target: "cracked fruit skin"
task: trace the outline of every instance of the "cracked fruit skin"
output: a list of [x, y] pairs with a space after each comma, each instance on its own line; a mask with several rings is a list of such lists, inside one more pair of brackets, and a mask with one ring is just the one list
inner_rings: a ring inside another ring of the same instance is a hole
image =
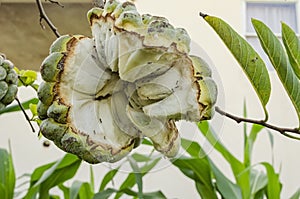
[[0, 110], [4, 109], [5, 107], [13, 102], [16, 96], [18, 89], [17, 85], [18, 81], [18, 76], [15, 71], [13, 63], [5, 58], [4, 56], [0, 55]]
[[87, 13], [92, 32], [92, 38], [79, 35], [65, 35], [60, 37], [51, 45], [49, 55], [41, 65], [41, 74], [44, 81], [39, 88], [38, 93], [39, 101], [37, 110], [42, 122], [40, 128], [43, 135], [54, 142], [58, 147], [67, 152], [75, 154], [80, 158], [90, 163], [115, 162], [128, 155], [133, 148], [138, 147], [142, 139], [147, 138], [151, 140], [155, 149], [164, 155], [171, 158], [176, 156], [180, 147], [180, 136], [175, 124], [178, 120], [199, 121], [211, 118], [217, 95], [217, 87], [211, 76], [211, 69], [200, 57], [189, 55], [190, 39], [185, 29], [173, 27], [166, 18], [148, 15], [140, 15], [137, 11], [134, 4], [127, 2], [123, 3], [113, 0], [108, 0], [103, 8], [93, 8]]

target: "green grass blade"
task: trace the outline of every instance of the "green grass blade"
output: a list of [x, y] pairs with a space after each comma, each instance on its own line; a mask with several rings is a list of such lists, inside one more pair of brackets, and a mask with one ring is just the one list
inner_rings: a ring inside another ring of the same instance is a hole
[[119, 166], [118, 168], [111, 170], [107, 173], [106, 174], [103, 178], [99, 189], [99, 192], [104, 190], [108, 183], [112, 181], [112, 180], [119, 170]]
[[38, 192], [40, 196], [40, 197], [45, 198], [49, 197], [49, 190], [53, 187], [58, 185], [73, 177], [76, 173], [81, 163], [81, 159], [80, 161], [75, 155], [70, 154], [66, 154], [63, 158], [58, 161], [44, 165], [35, 169], [35, 170], [32, 175], [31, 178], [30, 186], [27, 193], [25, 197], [26, 199], [33, 198]]
[[107, 189], [102, 191], [97, 193], [97, 194], [94, 195], [93, 199], [107, 199], [113, 194], [119, 191], [116, 190], [111, 188], [109, 188]]
[[300, 124], [300, 84], [299, 80], [295, 74], [289, 62], [285, 51], [280, 41], [268, 27], [262, 22], [256, 19], [252, 19], [252, 23], [260, 41], [261, 45], [268, 56], [272, 64], [276, 71], [278, 76], [295, 108], [298, 115], [299, 122]]
[[244, 148], [244, 163], [245, 167], [247, 167], [251, 166], [251, 159], [253, 147], [253, 143], [254, 144], [258, 134], [264, 127], [260, 125], [254, 124], [251, 129], [249, 136], [245, 135], [247, 138], [246, 137], [246, 142]]
[[242, 195], [241, 190], [239, 186], [235, 184], [226, 177], [217, 167], [212, 161], [210, 161], [210, 165], [213, 173], [215, 177], [216, 180], [215, 184], [216, 183], [218, 190], [222, 196], [222, 198], [234, 198], [239, 199], [237, 198], [242, 198]]
[[300, 41], [297, 35], [296, 34], [287, 24], [283, 23], [282, 24], [282, 38], [287, 54], [291, 65], [294, 71], [298, 78], [299, 80], [300, 78]]
[[179, 158], [174, 161], [173, 160], [173, 164], [181, 170], [183, 174], [184, 174], [188, 177], [194, 180], [196, 184], [196, 187], [201, 197], [204, 198], [217, 199], [217, 194], [216, 196], [215, 188], [213, 185], [211, 175], [211, 171], [207, 158], [187, 158], [181, 157], [183, 158]]
[[14, 195], [15, 182], [16, 182], [15, 172], [12, 159], [12, 155], [5, 149], [0, 148], [0, 190], [1, 194], [5, 194], [0, 196], [2, 197], [0, 198], [7, 199], [12, 199]]
[[83, 183], [84, 182], [78, 181], [74, 181], [71, 186], [70, 189], [70, 199], [76, 199], [78, 197], [79, 191]]
[[63, 185], [63, 184], [59, 184], [61, 185], [58, 185], [58, 187], [63, 193], [65, 199], [69, 199], [70, 197], [70, 188]]
[[240, 65], [243, 70], [250, 81], [259, 98], [265, 112], [265, 121], [269, 117], [266, 109], [266, 105], [269, 101], [271, 90], [271, 85], [270, 80], [266, 66], [264, 62], [257, 52], [253, 48], [250, 44], [235, 31], [231, 26], [221, 19], [213, 16], [203, 15], [205, 20], [215, 31], [223, 41]]
[[262, 172], [252, 169], [251, 170], [251, 194], [255, 199], [255, 196], [260, 195], [260, 191], [266, 188], [268, 183], [268, 180], [266, 174]]
[[244, 164], [240, 161], [232, 154], [228, 151], [228, 150], [218, 139], [215, 132], [214, 132], [213, 128], [210, 127], [208, 121], [204, 121], [197, 124], [200, 131], [206, 138], [210, 143], [223, 157], [226, 160], [230, 166], [235, 177], [237, 183], [240, 187], [242, 191], [243, 198], [248, 198], [250, 195], [250, 173], [246, 168]]
[[276, 173], [275, 172], [273, 166], [268, 163], [264, 162], [265, 163], [261, 163], [265, 168], [267, 172], [268, 181], [267, 190], [267, 195], [269, 199], [280, 199], [281, 185], [279, 178], [279, 175]]

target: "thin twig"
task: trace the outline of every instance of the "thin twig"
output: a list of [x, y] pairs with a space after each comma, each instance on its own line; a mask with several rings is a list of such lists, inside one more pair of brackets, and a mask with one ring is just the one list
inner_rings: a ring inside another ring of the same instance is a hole
[[40, 19], [39, 21], [42, 28], [45, 29], [45, 27], [42, 23], [43, 20], [47, 23], [50, 28], [55, 35], [56, 37], [60, 37], [60, 35], [57, 29], [51, 21], [46, 14], [42, 4], [40, 0], [36, 0], [36, 3], [38, 7], [40, 14]]
[[283, 135], [296, 139], [296, 137], [288, 135], [287, 133], [291, 133], [295, 134], [300, 135], [300, 130], [297, 128], [284, 128], [273, 125], [266, 122], [262, 120], [258, 120], [243, 118], [236, 116], [233, 115], [226, 112], [222, 110], [218, 107], [215, 107], [216, 112], [217, 112], [221, 115], [225, 116], [237, 122], [238, 123], [244, 122], [248, 123], [257, 124], [268, 128], [273, 130], [277, 131]]
[[22, 105], [17, 97], [15, 98], [24, 115], [26, 119], [30, 125], [30, 126], [32, 130], [32, 132], [35, 132], [35, 130], [31, 122], [29, 117], [25, 111]]

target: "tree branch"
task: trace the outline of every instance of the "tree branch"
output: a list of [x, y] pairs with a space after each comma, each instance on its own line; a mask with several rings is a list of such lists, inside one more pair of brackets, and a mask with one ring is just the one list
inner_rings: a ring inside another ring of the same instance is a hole
[[[57, 29], [51, 21], [46, 14], [42, 4], [41, 1], [42, 0], [36, 0], [36, 4], [37, 4], [40, 15], [40, 19], [39, 21], [42, 28], [45, 29], [45, 27], [42, 23], [43, 20], [47, 23], [50, 28], [55, 35], [56, 37], [60, 37], [60, 35]], [[57, 2], [58, 1], [48, 0], [52, 3], [57, 3], [58, 5], [62, 5]]]
[[26, 119], [30, 125], [30, 126], [32, 130], [32, 132], [35, 132], [35, 130], [31, 122], [29, 117], [26, 113], [21, 103], [17, 97], [14, 99], [16, 100], [24, 115]]
[[288, 137], [295, 139], [300, 139], [299, 137], [292, 136], [287, 133], [291, 133], [295, 134], [300, 135], [300, 130], [297, 128], [284, 128], [273, 125], [266, 122], [262, 120], [258, 120], [243, 118], [236, 116], [233, 115], [226, 112], [222, 110], [218, 107], [215, 107], [216, 112], [220, 113], [219, 114], [229, 118], [237, 122], [238, 123], [244, 122], [248, 123], [257, 124], [268, 128], [279, 132], [281, 134]]

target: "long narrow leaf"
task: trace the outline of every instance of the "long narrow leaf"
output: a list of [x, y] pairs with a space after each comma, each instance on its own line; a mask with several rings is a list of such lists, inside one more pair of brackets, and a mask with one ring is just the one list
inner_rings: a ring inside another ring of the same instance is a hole
[[213, 185], [211, 175], [211, 171], [207, 158], [187, 158], [181, 157], [172, 162], [176, 166], [187, 176], [193, 179], [194, 180], [198, 191], [201, 197], [204, 198], [216, 199], [217, 197], [214, 186]]
[[134, 171], [135, 179], [136, 183], [138, 187], [138, 197], [141, 198], [142, 198], [143, 194], [143, 182], [142, 178], [143, 178], [141, 171], [137, 163], [132, 157], [128, 157], [129, 162], [133, 171]]
[[276, 173], [275, 172], [273, 167], [269, 163], [263, 162], [265, 163], [260, 163], [266, 168], [268, 180], [267, 190], [267, 194], [269, 199], [280, 199], [281, 185], [279, 178], [279, 175]]
[[251, 193], [252, 197], [256, 197], [254, 196], [260, 195], [260, 191], [266, 188], [267, 184], [268, 184], [268, 180], [266, 174], [262, 172], [260, 172], [256, 170], [252, 169], [251, 172]]
[[246, 137], [246, 141], [244, 149], [244, 161], [245, 167], [249, 167], [251, 164], [251, 157], [253, 148], [253, 144], [254, 144], [258, 134], [264, 127], [260, 125], [255, 124], [253, 125], [252, 126], [251, 131], [249, 135], [250, 136], [245, 135]]
[[298, 78], [299, 80], [300, 78], [300, 41], [297, 35], [296, 34], [287, 24], [283, 23], [282, 24], [282, 37], [285, 48], [289, 58], [289, 60], [294, 71]]
[[245, 165], [234, 156], [228, 150], [218, 139], [215, 132], [214, 132], [213, 128], [210, 127], [208, 122], [206, 121], [202, 121], [204, 122], [198, 123], [198, 127], [200, 131], [206, 138], [215, 149], [221, 154], [231, 167], [237, 183], [241, 188], [242, 190], [243, 198], [248, 198], [250, 195], [250, 172], [246, 170], [246, 169]]
[[300, 188], [289, 198], [290, 199], [299, 199], [300, 197]]
[[[122, 190], [129, 188], [132, 188], [136, 183], [135, 179], [135, 174], [133, 173], [129, 173], [126, 179], [124, 180], [119, 189]], [[146, 164], [140, 168], [140, 169], [142, 176], [142, 177], [146, 175], [151, 169], [153, 169], [160, 160], [160, 158], [157, 158], [151, 161], [151, 162]], [[121, 197], [124, 192], [120, 192], [116, 195], [115, 199], [117, 199]]]
[[[14, 112], [19, 111], [21, 111], [21, 109], [19, 105], [12, 105], [10, 106], [9, 106], [5, 108], [0, 111], [0, 115], [4, 113]], [[23, 108], [26, 110], [29, 109], [29, 105], [32, 104], [36, 104], [38, 103], [38, 99], [36, 98], [32, 98], [34, 99], [31, 99], [27, 101], [21, 103]]]
[[266, 108], [266, 104], [268, 103], [270, 97], [271, 89], [271, 85], [268, 73], [268, 71], [264, 62], [257, 52], [253, 49], [249, 43], [236, 32], [233, 28], [220, 18], [212, 16], [204, 15], [202, 14], [205, 20], [216, 32], [223, 41], [240, 65], [243, 70], [250, 81], [260, 100], [262, 105], [265, 112], [265, 116], [266, 116], [265, 120], [267, 120], [268, 116]]
[[78, 169], [80, 165], [81, 161], [75, 156], [70, 154], [66, 154], [62, 159], [56, 162], [50, 163], [42, 166], [36, 169], [33, 173], [31, 177], [31, 183], [27, 193], [24, 199], [29, 199], [33, 198], [39, 193], [40, 197], [43, 198], [48, 198], [49, 196], [49, 190], [53, 187], [62, 183], [74, 176]]
[[112, 180], [119, 170], [119, 168], [111, 170], [107, 173], [106, 174], [103, 178], [99, 189], [99, 192], [104, 190], [107, 184], [112, 181]]
[[217, 167], [211, 160], [210, 163], [214, 175], [216, 179], [216, 184], [219, 191], [222, 196], [222, 198], [234, 198], [239, 199], [237, 198], [242, 198], [242, 195], [241, 190], [238, 185], [235, 184], [226, 177]]
[[12, 199], [14, 195], [15, 181], [16, 181], [15, 172], [14, 168], [11, 154], [5, 149], [0, 148], [0, 192], [4, 195], [0, 195], [2, 199]]
[[252, 19], [252, 23], [257, 34], [261, 44], [265, 52], [268, 56], [273, 66], [277, 72], [277, 74], [283, 85], [295, 108], [298, 115], [299, 123], [300, 121], [300, 84], [299, 80], [295, 74], [289, 62], [285, 51], [282, 45], [279, 40], [270, 29], [262, 22], [256, 19]]

